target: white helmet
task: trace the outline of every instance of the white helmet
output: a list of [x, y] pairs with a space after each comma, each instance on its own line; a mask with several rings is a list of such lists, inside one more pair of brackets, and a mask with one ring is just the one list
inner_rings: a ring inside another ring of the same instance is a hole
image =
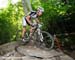
[[40, 7], [38, 7], [37, 10], [41, 12], [44, 12], [44, 8]]

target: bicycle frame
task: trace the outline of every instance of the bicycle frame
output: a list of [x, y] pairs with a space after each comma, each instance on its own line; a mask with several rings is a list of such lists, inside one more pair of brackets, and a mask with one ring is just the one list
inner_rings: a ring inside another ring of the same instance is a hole
[[40, 30], [41, 26], [40, 28], [38, 24], [33, 27], [33, 29], [34, 27], [32, 35], [36, 34], [35, 33], [36, 31], [39, 37], [40, 37], [40, 41], [43, 42], [43, 36], [41, 32], [41, 28]]
[[31, 36], [29, 31], [29, 34], [28, 32], [24, 33], [26, 34], [24, 35], [28, 37], [25, 39], [30, 40], [32, 37], [36, 32], [40, 35], [41, 33], [41, 29], [40, 31], [41, 26], [40, 28], [38, 24], [37, 24], [31, 29], [33, 30]]
[[[43, 31], [40, 29], [41, 27], [38, 26], [38, 25], [37, 25], [33, 27], [33, 31], [32, 34], [30, 38], [30, 35], [29, 35], [30, 33], [27, 32], [25, 33], [24, 37], [26, 41], [25, 43], [27, 44], [30, 41], [31, 38], [33, 40], [35, 41], [36, 45], [38, 45], [38, 46], [43, 46], [43, 47], [49, 46], [50, 48], [49, 49], [52, 49], [54, 45], [54, 40], [53, 37], [51, 36], [51, 34], [48, 33], [49, 32]], [[21, 35], [20, 34], [21, 33], [21, 30], [17, 32], [17, 34], [16, 34], [16, 40], [20, 40], [21, 37], [20, 37]], [[47, 43], [49, 43], [47, 44]], [[40, 45], [40, 44], [42, 44]], [[48, 45], [48, 44], [50, 44]], [[26, 42], [27, 42], [27, 43]]]

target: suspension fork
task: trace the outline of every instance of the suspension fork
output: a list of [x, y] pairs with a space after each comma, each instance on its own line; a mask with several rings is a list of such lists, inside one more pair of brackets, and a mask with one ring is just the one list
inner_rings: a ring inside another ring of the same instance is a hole
[[37, 31], [38, 35], [40, 41], [43, 42], [43, 36], [41, 31], [38, 27]]

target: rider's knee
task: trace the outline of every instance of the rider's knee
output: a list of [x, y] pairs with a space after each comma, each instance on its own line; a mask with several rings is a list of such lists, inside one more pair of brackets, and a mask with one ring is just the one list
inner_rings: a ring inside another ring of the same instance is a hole
[[23, 27], [23, 32], [26, 32], [26, 27]]
[[32, 29], [30, 29], [30, 33], [32, 33]]

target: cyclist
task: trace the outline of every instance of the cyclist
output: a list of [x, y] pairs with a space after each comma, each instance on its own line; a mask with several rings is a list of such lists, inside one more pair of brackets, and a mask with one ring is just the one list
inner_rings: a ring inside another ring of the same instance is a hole
[[33, 11], [29, 13], [31, 14], [26, 15], [28, 16], [23, 17], [22, 22], [23, 27], [22, 34], [22, 41], [25, 42], [26, 42], [24, 38], [24, 33], [26, 33], [26, 29], [27, 23], [30, 27], [30, 37], [32, 34], [32, 30], [34, 26], [34, 24], [32, 22], [33, 17], [38, 24], [39, 22], [38, 17], [41, 16], [44, 11], [45, 10], [41, 7], [39, 7], [38, 6], [37, 11]]

